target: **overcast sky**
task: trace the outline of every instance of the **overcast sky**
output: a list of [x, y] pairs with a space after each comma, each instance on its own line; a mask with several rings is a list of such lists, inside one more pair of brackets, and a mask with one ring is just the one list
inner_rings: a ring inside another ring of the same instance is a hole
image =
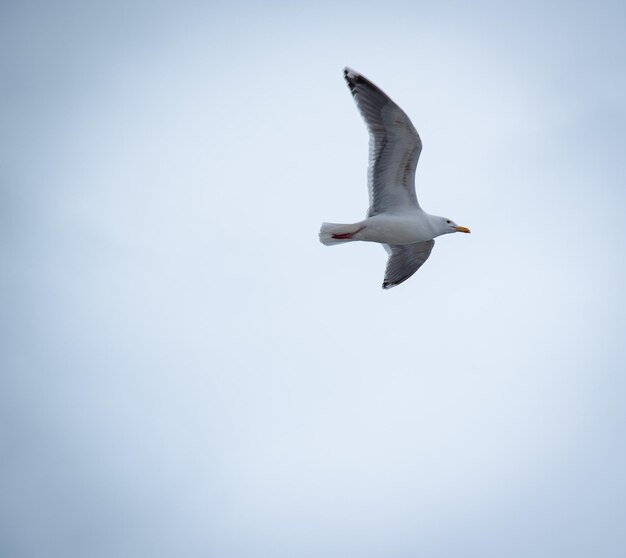
[[[333, 2], [312, 4], [163, 1], [152, 2], [5, 2], [0, 10], [0, 304], [0, 554], [9, 558], [207, 557], [212, 558], [489, 558], [621, 558], [626, 546], [625, 269], [626, 6], [621, 2]], [[366, 212], [367, 132], [341, 76], [346, 64], [367, 75], [405, 109], [425, 143], [417, 173], [417, 194], [423, 208], [472, 228], [472, 235], [445, 235], [416, 276], [390, 292], [380, 289], [387, 254], [373, 243], [323, 247], [316, 238], [321, 221], [357, 222]]]

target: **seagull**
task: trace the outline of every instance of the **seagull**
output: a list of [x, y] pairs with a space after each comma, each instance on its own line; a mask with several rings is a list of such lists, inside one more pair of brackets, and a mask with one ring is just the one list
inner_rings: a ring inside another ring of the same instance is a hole
[[388, 254], [388, 259], [382, 289], [389, 289], [402, 283], [412, 276], [429, 257], [434, 245], [434, 237], [454, 232], [471, 233], [467, 227], [460, 226], [450, 219], [429, 214], [422, 210], [418, 202], [414, 184], [416, 167], [422, 150], [422, 142], [414, 126], [404, 111], [379, 88], [361, 74], [347, 67], [343, 71], [349, 88], [369, 131], [369, 159], [368, 174], [369, 208], [366, 219], [352, 224], [322, 223], [318, 239], [325, 245], [333, 245], [354, 241], [376, 242], [382, 244]]

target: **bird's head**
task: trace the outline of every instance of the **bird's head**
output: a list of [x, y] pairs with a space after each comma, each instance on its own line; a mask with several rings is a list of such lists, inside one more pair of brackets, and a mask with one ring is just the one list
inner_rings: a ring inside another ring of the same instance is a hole
[[454, 221], [445, 217], [438, 217], [438, 226], [442, 232], [439, 234], [445, 234], [457, 232], [470, 233], [470, 229], [466, 227], [457, 225]]

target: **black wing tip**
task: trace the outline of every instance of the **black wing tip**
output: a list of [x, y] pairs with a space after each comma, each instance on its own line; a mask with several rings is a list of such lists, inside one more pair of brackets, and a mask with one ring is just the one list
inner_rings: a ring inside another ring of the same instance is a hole
[[354, 91], [359, 79], [361, 76], [357, 72], [346, 66], [343, 71], [344, 77], [351, 91]]
[[400, 282], [390, 282], [384, 281], [382, 285], [382, 287], [384, 290], [388, 290], [400, 284]]
[[352, 93], [356, 95], [357, 84], [363, 86], [387, 99], [389, 97], [380, 88], [360, 73], [347, 66], [343, 70], [344, 77]]

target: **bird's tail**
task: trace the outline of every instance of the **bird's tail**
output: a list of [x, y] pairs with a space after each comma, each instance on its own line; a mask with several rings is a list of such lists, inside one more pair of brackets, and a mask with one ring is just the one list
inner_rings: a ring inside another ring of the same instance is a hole
[[319, 238], [321, 243], [328, 246], [349, 242], [356, 239], [352, 237], [363, 228], [360, 224], [347, 224], [323, 223], [319, 233]]

